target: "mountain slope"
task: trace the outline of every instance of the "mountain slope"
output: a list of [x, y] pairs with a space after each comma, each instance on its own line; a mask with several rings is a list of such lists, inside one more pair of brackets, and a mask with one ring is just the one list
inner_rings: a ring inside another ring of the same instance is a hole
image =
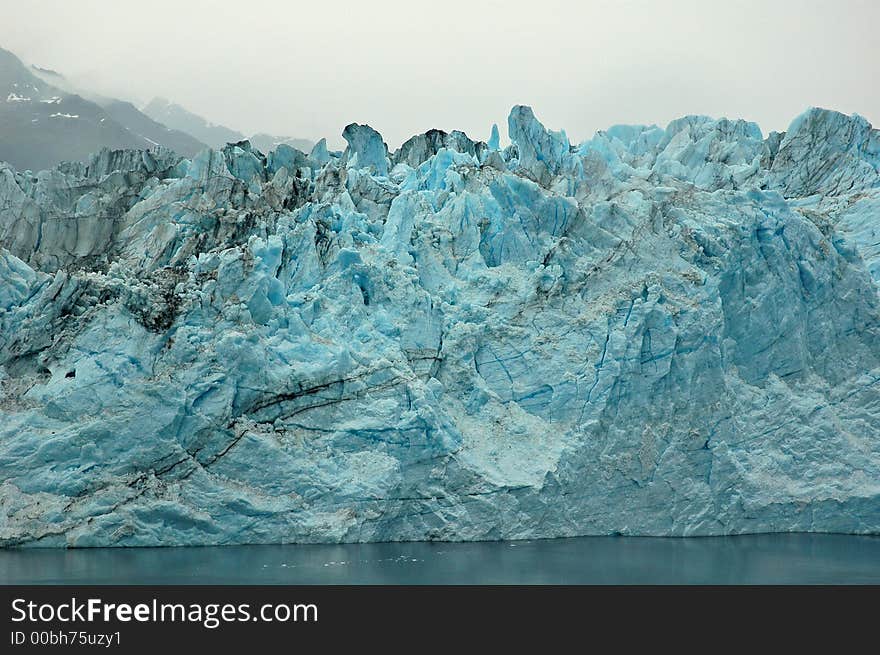
[[142, 113], [129, 103], [109, 98], [87, 98], [72, 92], [73, 87], [58, 73], [44, 69], [29, 69], [13, 53], [0, 49], [0, 161], [6, 161], [21, 169], [40, 170], [51, 167], [62, 161], [84, 161], [93, 153], [105, 147], [113, 149], [149, 149], [160, 146], [174, 150], [185, 156], [192, 156], [207, 146], [187, 134], [167, 128]]
[[221, 147], [228, 143], [233, 143], [244, 140], [246, 136], [241, 133], [223, 126], [212, 123], [180, 106], [162, 98], [155, 98], [143, 108], [143, 113], [162, 124], [174, 129], [182, 131], [213, 147]]
[[[179, 105], [162, 98], [155, 98], [142, 110], [145, 114], [165, 125], [192, 135], [213, 147], [220, 148], [229, 143], [235, 143], [246, 139], [242, 133], [211, 122]], [[261, 133], [257, 133], [247, 139], [255, 149], [265, 153], [275, 150], [279, 145], [288, 145], [304, 152], [309, 152], [315, 143], [307, 139]]]
[[131, 132], [144, 138], [152, 145], [166, 147], [186, 157], [191, 157], [208, 146], [194, 137], [184, 132], [170, 128], [154, 120], [139, 110], [131, 103], [118, 100], [113, 100], [102, 104], [104, 110], [119, 123], [124, 126]]
[[305, 139], [299, 138], [278, 136], [265, 133], [259, 133], [252, 136], [248, 139], [253, 147], [265, 153], [271, 152], [281, 145], [287, 145], [304, 152], [309, 152], [315, 146], [315, 142]]
[[103, 147], [120, 148], [140, 148], [150, 145], [111, 118], [100, 106], [79, 96], [67, 93], [35, 76], [10, 52], [0, 49], [0, 161], [6, 161], [21, 169], [41, 170], [64, 160], [81, 160]]

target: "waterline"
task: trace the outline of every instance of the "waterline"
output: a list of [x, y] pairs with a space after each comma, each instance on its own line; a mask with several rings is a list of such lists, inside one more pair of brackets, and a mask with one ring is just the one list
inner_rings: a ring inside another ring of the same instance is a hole
[[461, 543], [396, 543], [329, 545], [282, 545], [170, 548], [0, 550], [0, 584], [880, 584], [880, 537], [825, 534], [771, 534], [706, 538], [596, 537], [528, 541]]

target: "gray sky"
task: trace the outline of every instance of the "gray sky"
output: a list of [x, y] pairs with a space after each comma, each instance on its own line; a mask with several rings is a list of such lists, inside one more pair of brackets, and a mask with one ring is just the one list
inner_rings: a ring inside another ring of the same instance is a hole
[[367, 122], [380, 131], [392, 148], [409, 136], [433, 127], [465, 130], [471, 137], [486, 139], [493, 121], [506, 132], [506, 117], [513, 103], [530, 104], [547, 127], [566, 130], [573, 142], [588, 138], [594, 131], [618, 123], [665, 123], [680, 115], [698, 113], [756, 120], [765, 132], [786, 128], [791, 119], [812, 104], [860, 114], [880, 124], [880, 47], [877, 34], [880, 4], [872, 0], [667, 0], [663, 1], [559, 0], [316, 0], [309, 2], [274, 0], [149, 0], [0, 0], [0, 45], [32, 63], [57, 70], [97, 91], [143, 103], [159, 94], [211, 119], [246, 133], [264, 131], [314, 139], [326, 135], [332, 147], [342, 144], [340, 133], [347, 122]]

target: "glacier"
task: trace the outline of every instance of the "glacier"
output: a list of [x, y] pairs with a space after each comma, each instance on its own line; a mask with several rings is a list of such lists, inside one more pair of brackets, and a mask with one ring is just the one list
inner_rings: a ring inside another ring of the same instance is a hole
[[508, 118], [509, 145], [502, 147], [496, 125], [486, 143], [437, 129], [415, 136], [392, 153], [372, 126], [345, 127], [346, 150], [332, 153], [323, 139], [307, 154], [285, 144], [266, 154], [243, 141], [185, 159], [167, 150], [103, 150], [85, 161], [35, 173], [0, 166], [0, 545], [56, 547], [507, 539], [609, 534], [682, 536], [797, 531], [880, 534], [880, 133], [861, 117], [813, 108], [767, 137], [754, 122], [691, 116], [658, 126], [614, 126], [579, 144], [544, 126], [529, 107], [516, 106]]

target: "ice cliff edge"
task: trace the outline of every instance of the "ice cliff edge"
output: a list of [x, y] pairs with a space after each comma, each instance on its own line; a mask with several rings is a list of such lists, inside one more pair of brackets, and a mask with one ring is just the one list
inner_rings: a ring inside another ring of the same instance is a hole
[[540, 124], [529, 107], [514, 107], [507, 124], [512, 143], [502, 150], [495, 127], [487, 143], [433, 129], [391, 151], [372, 127], [354, 124], [345, 128], [346, 151], [330, 152], [323, 141], [307, 154], [286, 145], [264, 154], [245, 141], [184, 159], [168, 151], [101, 151], [85, 162], [31, 174], [0, 164], [0, 545], [76, 546], [527, 538], [592, 534], [699, 535], [776, 531], [880, 533], [880, 133], [862, 118], [811, 108], [783, 132], [764, 136], [754, 123], [689, 115], [666, 126], [614, 126], [579, 145]]

